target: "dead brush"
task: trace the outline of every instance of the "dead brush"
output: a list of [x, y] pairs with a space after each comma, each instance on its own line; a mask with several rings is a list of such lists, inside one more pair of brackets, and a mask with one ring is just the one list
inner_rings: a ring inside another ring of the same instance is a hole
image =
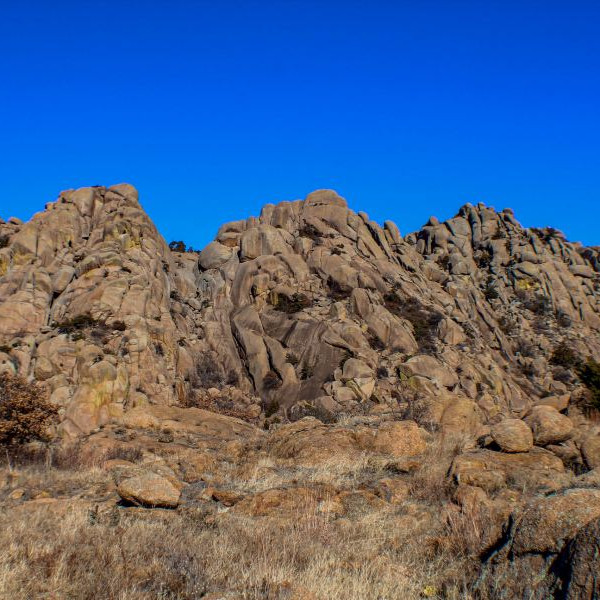
[[451, 497], [454, 490], [454, 485], [449, 478], [449, 474], [454, 459], [461, 454], [470, 441], [469, 437], [458, 435], [439, 436], [427, 449], [422, 457], [421, 466], [412, 473], [409, 481], [411, 497], [437, 505], [447, 502]]

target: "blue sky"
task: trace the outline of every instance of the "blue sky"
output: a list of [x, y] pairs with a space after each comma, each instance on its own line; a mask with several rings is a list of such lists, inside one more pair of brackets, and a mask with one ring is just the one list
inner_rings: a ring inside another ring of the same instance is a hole
[[263, 203], [303, 197], [315, 188], [332, 187], [347, 198], [351, 206], [380, 221], [391, 217], [404, 233], [420, 227], [430, 215], [448, 219], [463, 203], [482, 201], [497, 208], [512, 207], [525, 226], [553, 225], [564, 230], [570, 239], [600, 245], [600, 2], [427, 0], [363, 1], [119, 1], [6, 2], [0, 24], [0, 182], [0, 216], [28, 218], [62, 189], [127, 181], [139, 188], [142, 203], [167, 240], [181, 239], [199, 248], [212, 239], [220, 223], [258, 213]]

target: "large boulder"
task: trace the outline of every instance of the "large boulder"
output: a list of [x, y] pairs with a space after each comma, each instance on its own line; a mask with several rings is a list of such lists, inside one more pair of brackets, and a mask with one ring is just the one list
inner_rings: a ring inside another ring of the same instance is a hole
[[506, 453], [496, 452], [488, 449], [472, 450], [459, 455], [453, 462], [451, 473], [457, 483], [476, 486], [491, 492], [507, 487], [515, 489], [524, 489], [542, 491], [554, 491], [568, 484], [570, 480], [561, 459], [545, 449], [539, 448], [533, 448], [530, 452]]
[[152, 472], [144, 472], [132, 477], [125, 478], [117, 487], [117, 492], [122, 499], [127, 502], [145, 507], [174, 508], [178, 506], [181, 493], [180, 489], [168, 478]]
[[206, 246], [199, 254], [199, 263], [203, 269], [211, 269], [218, 268], [229, 260], [232, 255], [232, 249], [216, 241], [213, 241]]
[[491, 428], [491, 435], [493, 439], [504, 452], [527, 452], [533, 448], [533, 435], [529, 426], [523, 421], [519, 419], [511, 419], [502, 420]]
[[525, 419], [526, 423], [532, 428], [535, 445], [543, 446], [563, 442], [571, 437], [573, 429], [573, 422], [566, 416], [558, 412], [554, 407], [546, 405], [539, 405], [533, 407], [530, 413]]
[[382, 424], [374, 430], [369, 430], [363, 431], [358, 434], [359, 445], [375, 452], [384, 454], [388, 454], [395, 457], [414, 456], [424, 452], [427, 446], [427, 432], [422, 429], [413, 421], [401, 421], [397, 422], [386, 422]]
[[592, 599], [597, 597], [598, 587], [595, 576], [598, 566], [598, 521], [600, 517], [600, 489], [574, 489], [535, 499], [511, 515], [505, 534], [484, 564], [478, 586], [485, 593], [482, 597], [497, 598], [530, 598], [536, 600], [555, 598], [574, 600]]
[[450, 388], [458, 383], [458, 377], [456, 373], [446, 365], [434, 357], [429, 355], [418, 355], [411, 358], [399, 367], [400, 371], [408, 377], [415, 376], [421, 376], [436, 382], [441, 386]]

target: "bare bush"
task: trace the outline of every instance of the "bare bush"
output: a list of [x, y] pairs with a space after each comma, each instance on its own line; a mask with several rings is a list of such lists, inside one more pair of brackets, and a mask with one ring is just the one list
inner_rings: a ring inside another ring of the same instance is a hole
[[395, 292], [390, 292], [384, 296], [384, 302], [387, 309], [393, 314], [410, 322], [413, 328], [414, 336], [419, 346], [419, 350], [424, 353], [430, 354], [434, 354], [437, 348], [436, 344], [437, 340], [437, 328], [440, 322], [444, 318], [442, 314], [425, 306], [416, 298], [402, 298]]
[[57, 417], [57, 408], [49, 403], [43, 390], [36, 384], [27, 382], [21, 377], [4, 373], [0, 375], [0, 445], [10, 448], [17, 447], [32, 441], [49, 441], [52, 436], [50, 430]]

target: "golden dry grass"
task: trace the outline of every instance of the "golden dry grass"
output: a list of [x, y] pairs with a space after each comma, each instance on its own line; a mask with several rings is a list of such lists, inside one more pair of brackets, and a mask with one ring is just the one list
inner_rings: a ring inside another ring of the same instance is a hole
[[[231, 510], [211, 513], [189, 506], [176, 511], [152, 510], [117, 507], [115, 494], [110, 498], [111, 476], [97, 468], [69, 471], [27, 466], [11, 474], [0, 507], [0, 598], [19, 600], [42, 599], [63, 600], [191, 600], [197, 598], [259, 600], [414, 600], [421, 598], [469, 599], [480, 523], [477, 515], [458, 510], [445, 512], [441, 489], [454, 445], [432, 446], [430, 460], [437, 464], [404, 477], [414, 493], [400, 504], [358, 504], [356, 509], [340, 516], [319, 509], [318, 503], [297, 504], [290, 513], [257, 518]], [[298, 467], [263, 455], [222, 473], [224, 484], [250, 495], [270, 489], [325, 485], [352, 491], [389, 474], [387, 461], [367, 454], [356, 460], [336, 456], [313, 467]], [[8, 491], [19, 487], [27, 490], [26, 499], [45, 489], [57, 501], [44, 505], [7, 500]]]

